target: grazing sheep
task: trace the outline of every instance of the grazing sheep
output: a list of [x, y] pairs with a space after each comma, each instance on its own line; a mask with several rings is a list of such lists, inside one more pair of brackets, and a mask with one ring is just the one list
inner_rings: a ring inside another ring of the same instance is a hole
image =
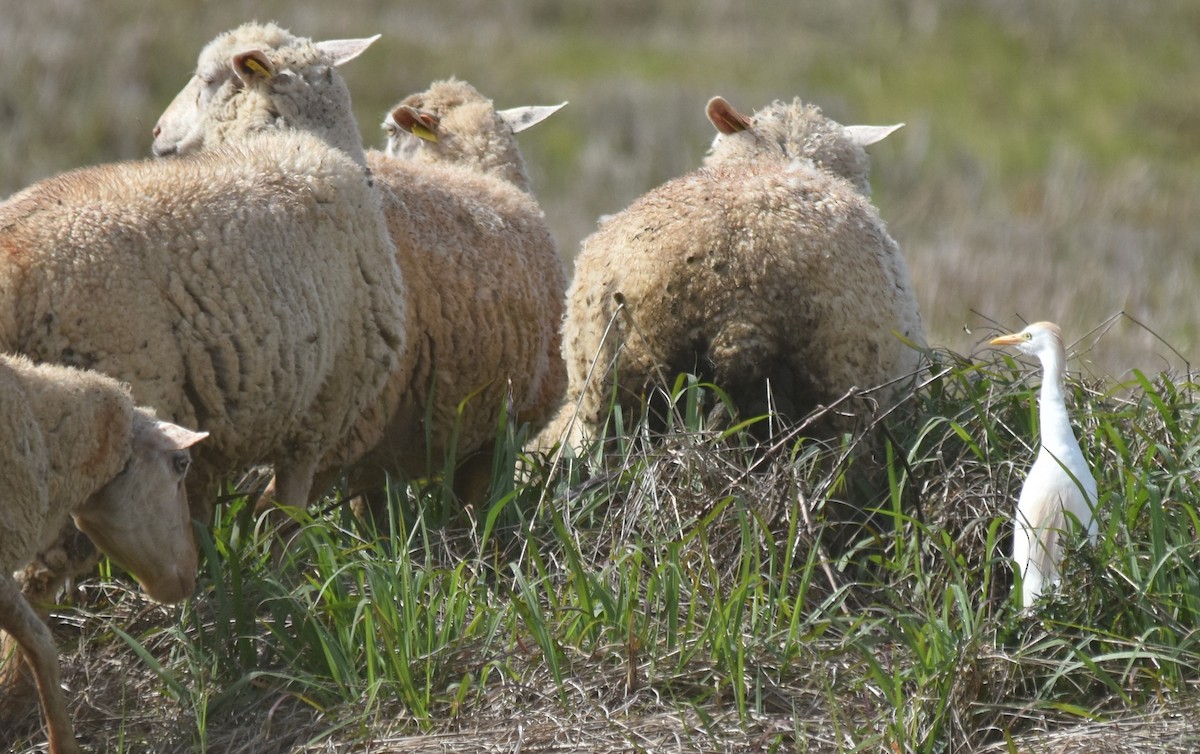
[[32, 668], [47, 725], [50, 752], [78, 752], [60, 683], [53, 637], [21, 593], [11, 573], [30, 560], [47, 539], [56, 535], [70, 516], [107, 554], [137, 577], [146, 592], [157, 601], [176, 602], [189, 596], [194, 587], [197, 556], [183, 481], [191, 460], [188, 448], [206, 436], [157, 419], [149, 409], [135, 409], [129, 390], [113, 379], [94, 372], [49, 365], [36, 366], [25, 358], [0, 355], [0, 554], [0, 627], [18, 643]]
[[385, 151], [388, 156], [422, 162], [461, 165], [505, 179], [528, 193], [532, 191], [526, 168], [514, 135], [541, 122], [564, 106], [565, 102], [555, 106], [526, 106], [497, 111], [492, 101], [481, 94], [467, 82], [452, 78], [433, 83], [428, 90], [405, 97], [388, 113], [382, 125], [387, 135]]
[[[605, 219], [581, 247], [568, 297], [564, 342], [569, 381], [566, 404], [534, 444], [544, 448], [564, 439], [576, 448], [602, 431], [614, 391], [627, 412], [679, 372], [690, 372], [723, 388], [745, 419], [773, 409], [796, 420], [852, 389], [896, 383], [877, 395], [887, 403], [921, 364], [921, 355], [897, 336], [922, 344], [925, 336], [904, 259], [868, 198], [867, 160], [863, 147], [893, 130], [840, 126], [811, 105], [777, 102], [748, 119], [719, 97], [708, 104], [708, 116], [719, 132], [702, 168], [650, 191], [621, 212]], [[846, 421], [836, 417], [829, 422], [845, 429]]]
[[[237, 142], [178, 159], [120, 163], [76, 170], [35, 184], [0, 204], [0, 349], [24, 353], [38, 360], [92, 368], [128, 382], [138, 403], [152, 406], [165, 418], [211, 432], [210, 440], [199, 449], [189, 484], [197, 519], [208, 520], [215, 481], [252, 464], [273, 463], [279, 479], [275, 496], [288, 505], [304, 505], [318, 464], [340, 447], [349, 462], [375, 444], [379, 436], [360, 435], [359, 415], [372, 409], [405, 348], [405, 292], [376, 194], [367, 175], [345, 84], [332, 66], [351, 58], [369, 42], [311, 43], [271, 26], [248, 25], [219, 38], [202, 53], [192, 100], [176, 100], [168, 115], [202, 102], [237, 121], [220, 123], [223, 133], [247, 132]], [[32, 575], [44, 592], [85, 562], [71, 557], [57, 573]], [[338, 128], [282, 131], [270, 125], [286, 117], [301, 123], [337, 121]], [[249, 46], [232, 55], [211, 52], [234, 38]], [[166, 114], [158, 129], [159, 137], [179, 132]]]

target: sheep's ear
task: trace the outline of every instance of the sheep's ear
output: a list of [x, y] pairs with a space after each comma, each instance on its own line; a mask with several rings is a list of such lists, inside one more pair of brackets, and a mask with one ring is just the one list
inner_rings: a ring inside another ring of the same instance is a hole
[[274, 75], [275, 69], [264, 51], [256, 49], [234, 55], [232, 59], [233, 68], [237, 76], [245, 83], [249, 83], [256, 78], [269, 79]]
[[424, 140], [436, 143], [438, 139], [437, 130], [439, 121], [437, 117], [429, 113], [423, 112], [407, 105], [400, 105], [392, 111], [391, 117], [397, 126], [414, 135]]
[[892, 133], [905, 125], [901, 123], [889, 126], [878, 126], [858, 125], [844, 126], [845, 132], [852, 142], [864, 147], [881, 141]]
[[751, 122], [749, 118], [738, 111], [721, 96], [711, 98], [706, 107], [706, 113], [710, 121], [719, 132], [727, 135], [751, 129]]
[[315, 43], [316, 48], [329, 58], [329, 63], [334, 66], [339, 66], [359, 56], [382, 35], [378, 34], [372, 37], [359, 39], [328, 40]]
[[567, 101], [555, 106], [532, 106], [518, 107], [497, 111], [497, 115], [509, 126], [513, 133], [518, 133], [531, 127], [541, 122], [568, 104]]
[[175, 424], [159, 420], [155, 426], [155, 435], [162, 450], [181, 450], [186, 449], [207, 437], [209, 433], [205, 431], [196, 432]]

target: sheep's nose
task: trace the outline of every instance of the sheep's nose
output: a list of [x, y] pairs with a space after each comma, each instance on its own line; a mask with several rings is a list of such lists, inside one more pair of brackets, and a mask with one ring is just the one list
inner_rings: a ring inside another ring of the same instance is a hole
[[190, 597], [195, 588], [196, 578], [194, 569], [189, 570], [185, 567], [176, 567], [163, 581], [150, 596], [157, 601], [169, 604], [177, 603]]
[[154, 601], [166, 604], [174, 604], [190, 598], [196, 587], [198, 561], [194, 556], [190, 559], [186, 558], [180, 563], [168, 566], [156, 572], [153, 578], [139, 579], [145, 593]]
[[152, 131], [152, 137], [157, 138], [160, 136], [162, 129], [161, 125], [157, 124]]

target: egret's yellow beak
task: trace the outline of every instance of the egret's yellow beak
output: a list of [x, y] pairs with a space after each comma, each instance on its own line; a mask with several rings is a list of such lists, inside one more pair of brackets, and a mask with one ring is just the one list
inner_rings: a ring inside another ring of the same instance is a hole
[[1025, 339], [1023, 335], [1019, 333], [1013, 333], [1004, 335], [994, 338], [989, 341], [989, 344], [995, 346], [1012, 346], [1017, 345], [1025, 341]]

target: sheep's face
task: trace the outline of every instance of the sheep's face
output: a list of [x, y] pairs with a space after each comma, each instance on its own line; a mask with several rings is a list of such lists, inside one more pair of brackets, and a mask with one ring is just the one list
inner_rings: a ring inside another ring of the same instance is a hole
[[[243, 89], [231, 69], [210, 61], [202, 66], [161, 115], [154, 129], [152, 151], [156, 156], [183, 155], [203, 149], [208, 143], [218, 141], [214, 138], [219, 132], [211, 125], [235, 120], [238, 112], [233, 103]], [[269, 124], [265, 111], [261, 111], [260, 117], [252, 119], [250, 113], [245, 114], [241, 126], [247, 132], [266, 130]]]
[[140, 409], [135, 415], [132, 453], [125, 469], [73, 513], [76, 524], [99, 548], [138, 579], [146, 593], [161, 602], [177, 602], [189, 596], [194, 588], [198, 557], [192, 532], [184, 480], [191, 461], [189, 447], [207, 436], [154, 418]]
[[360, 55], [377, 37], [360, 40], [337, 40], [318, 42], [296, 37], [274, 26], [247, 25], [215, 39], [201, 53], [195, 75], [167, 107], [154, 128], [153, 153], [158, 156], [181, 155], [269, 130], [298, 130], [311, 132], [362, 161], [361, 139], [351, 109], [348, 89], [335, 67]]
[[732, 164], [787, 165], [798, 162], [805, 162], [850, 181], [865, 196], [870, 196], [869, 163], [864, 147], [882, 139], [901, 126], [844, 126], [824, 116], [819, 107], [803, 104], [798, 98], [789, 103], [778, 101], [748, 117], [738, 112], [722, 98], [714, 97], [707, 106], [708, 117], [718, 131], [704, 164], [711, 167]]

